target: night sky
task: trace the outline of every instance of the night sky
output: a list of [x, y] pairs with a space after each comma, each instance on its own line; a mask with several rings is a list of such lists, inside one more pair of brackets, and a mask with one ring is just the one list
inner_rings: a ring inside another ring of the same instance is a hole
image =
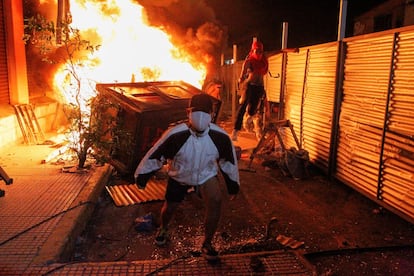
[[[210, 0], [204, 0], [214, 9], [217, 20], [226, 28], [228, 35], [228, 43], [231, 48], [232, 43], [242, 46], [250, 43], [253, 36], [257, 37], [264, 42], [265, 50], [275, 50], [280, 49], [281, 45], [282, 27], [282, 22], [288, 22], [288, 47], [300, 47], [327, 42], [335, 41], [337, 37], [339, 16], [340, 0], [326, 0], [322, 1], [308, 0], [240, 0], [236, 1]], [[352, 35], [353, 25], [353, 18], [386, 0], [348, 0], [347, 16], [346, 37]]]

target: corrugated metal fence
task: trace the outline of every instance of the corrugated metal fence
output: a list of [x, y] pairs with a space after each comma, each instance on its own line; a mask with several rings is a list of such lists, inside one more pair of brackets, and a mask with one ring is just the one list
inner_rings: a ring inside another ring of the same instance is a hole
[[[283, 118], [290, 120], [303, 148], [308, 151], [311, 162], [322, 169], [330, 176], [339, 180], [410, 222], [414, 222], [414, 26], [406, 27], [357, 37], [347, 38], [342, 41], [316, 45], [300, 49], [299, 53], [280, 54], [269, 57], [269, 71], [274, 75], [280, 73], [281, 78], [266, 77], [265, 85], [269, 100], [279, 102], [282, 97]], [[239, 71], [234, 79], [223, 76], [225, 83], [229, 82], [236, 83]], [[295, 146], [293, 139], [286, 135], [287, 146]], [[282, 67], [287, 69], [281, 73]]]

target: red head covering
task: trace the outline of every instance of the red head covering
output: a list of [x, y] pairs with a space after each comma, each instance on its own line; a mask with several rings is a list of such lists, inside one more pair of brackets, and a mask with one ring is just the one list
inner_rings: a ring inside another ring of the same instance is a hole
[[[268, 69], [268, 63], [267, 59], [263, 54], [263, 44], [259, 41], [255, 40], [257, 41], [253, 41], [248, 59], [253, 67], [253, 71], [259, 74], [264, 75], [267, 73]], [[256, 53], [254, 50], [260, 50], [261, 54]]]
[[251, 48], [252, 51], [256, 49], [258, 49], [262, 51], [263, 51], [263, 43], [260, 43], [262, 42], [255, 40], [257, 41], [253, 41]]

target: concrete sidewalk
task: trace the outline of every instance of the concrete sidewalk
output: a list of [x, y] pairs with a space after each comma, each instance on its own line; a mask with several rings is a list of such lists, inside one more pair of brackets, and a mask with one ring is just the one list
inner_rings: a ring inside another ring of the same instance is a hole
[[[4, 181], [0, 181], [0, 189], [5, 190], [5, 196], [0, 198], [0, 275], [106, 275], [153, 275], [158, 274], [179, 275], [251, 275], [259, 271], [263, 275], [283, 274], [298, 275], [314, 275], [314, 269], [302, 258], [294, 252], [287, 251], [267, 252], [223, 256], [220, 263], [213, 265], [206, 262], [203, 258], [189, 255], [176, 260], [97, 263], [63, 263], [59, 261], [61, 257], [70, 254], [76, 238], [81, 233], [88, 221], [98, 199], [111, 175], [112, 167], [108, 165], [97, 167], [87, 173], [63, 173], [61, 165], [40, 162], [57, 150], [49, 145], [18, 145], [0, 149], [0, 165], [13, 180], [13, 184], [5, 185]], [[253, 146], [256, 142], [241, 138], [238, 144], [246, 142]]]
[[0, 189], [5, 190], [5, 196], [0, 198], [0, 275], [20, 275], [30, 271], [34, 272], [33, 267], [40, 269], [43, 265], [57, 261], [61, 254], [66, 254], [70, 249], [71, 239], [77, 236], [88, 219], [100, 194], [110, 175], [111, 170], [110, 166], [98, 167], [88, 173], [62, 173], [62, 166], [40, 162], [56, 149], [46, 145], [22, 145], [20, 146], [13, 146], [0, 150], [0, 165], [13, 180], [13, 184], [7, 186], [3, 180], [0, 184]]

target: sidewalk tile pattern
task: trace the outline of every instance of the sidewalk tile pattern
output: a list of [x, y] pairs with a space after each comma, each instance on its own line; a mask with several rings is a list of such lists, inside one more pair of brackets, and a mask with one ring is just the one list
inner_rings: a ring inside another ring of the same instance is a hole
[[[26, 146], [7, 149], [0, 149], [0, 164], [14, 180], [13, 184], [5, 186], [1, 181], [0, 188], [5, 190], [5, 196], [0, 198], [0, 275], [127, 275], [254, 275], [257, 268], [252, 267], [252, 257], [247, 255], [231, 255], [223, 256], [221, 262], [216, 265], [209, 264], [202, 258], [185, 258], [177, 260], [159, 260], [128, 262], [104, 263], [56, 263], [56, 260], [44, 263], [35, 263], [35, 260], [48, 240], [59, 227], [64, 215], [85, 204], [91, 203], [87, 201], [79, 202], [78, 196], [87, 185], [91, 185], [91, 174], [62, 173], [57, 166], [38, 163], [51, 151], [46, 148], [37, 146]], [[314, 275], [313, 268], [309, 266], [307, 262], [292, 252], [281, 252], [269, 253], [257, 256], [262, 262], [260, 275]], [[69, 237], [60, 237], [65, 241]]]

